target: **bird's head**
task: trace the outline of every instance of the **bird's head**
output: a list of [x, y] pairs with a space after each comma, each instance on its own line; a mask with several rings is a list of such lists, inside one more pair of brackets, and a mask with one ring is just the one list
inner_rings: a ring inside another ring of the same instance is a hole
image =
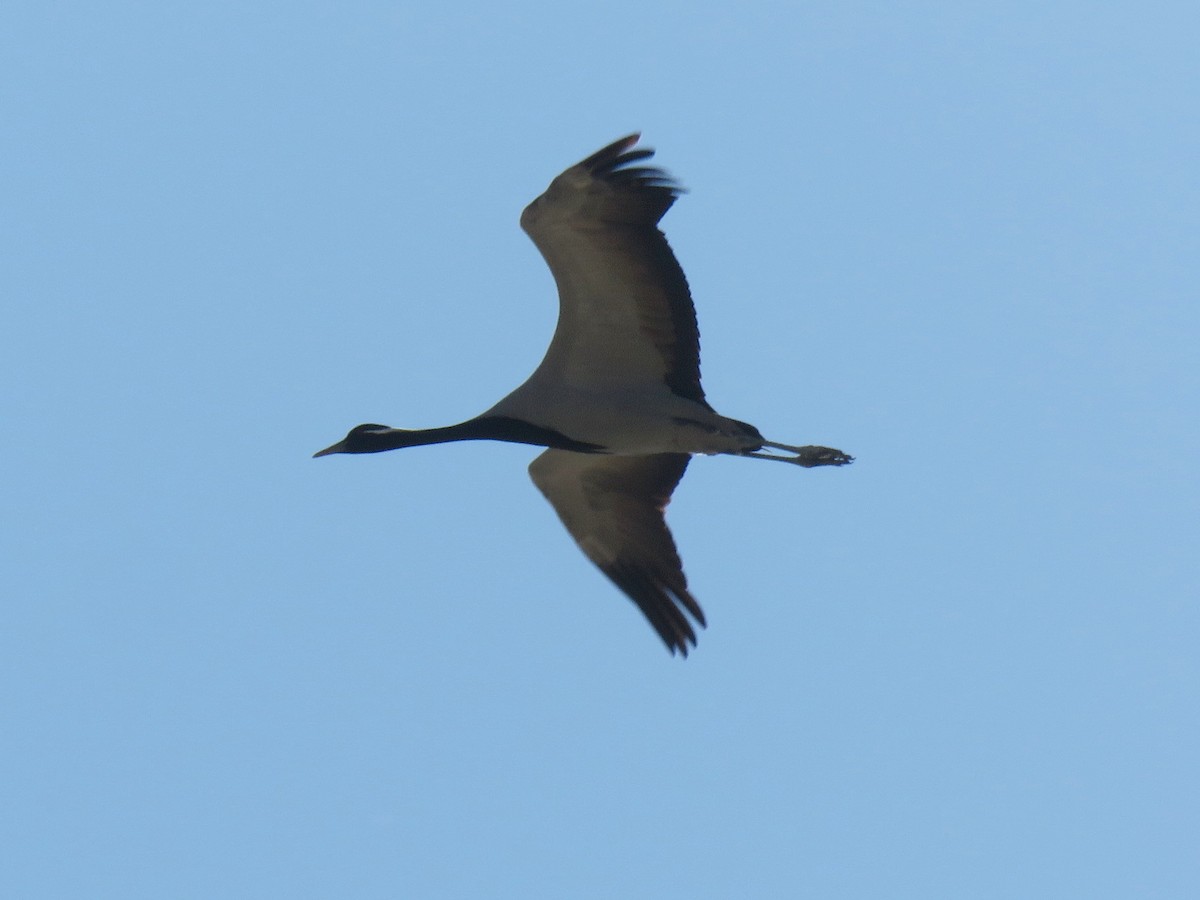
[[395, 439], [398, 430], [379, 424], [362, 424], [352, 429], [344, 439], [314, 454], [314, 458], [340, 453], [365, 453], [380, 452], [397, 447]]

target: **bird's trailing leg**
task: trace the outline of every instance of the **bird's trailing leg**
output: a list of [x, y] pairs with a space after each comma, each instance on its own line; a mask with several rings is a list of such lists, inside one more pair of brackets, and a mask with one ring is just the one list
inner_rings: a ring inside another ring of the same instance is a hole
[[835, 449], [816, 445], [796, 446], [764, 442], [761, 447], [784, 451], [793, 455], [785, 456], [767, 452], [742, 451], [742, 456], [792, 463], [806, 468], [824, 466], [841, 466], [854, 462], [854, 457]]

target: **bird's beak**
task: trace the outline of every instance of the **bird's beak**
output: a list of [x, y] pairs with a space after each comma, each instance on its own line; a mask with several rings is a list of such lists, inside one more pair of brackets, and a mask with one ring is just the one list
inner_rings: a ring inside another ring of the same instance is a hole
[[341, 441], [331, 446], [317, 452], [313, 456], [313, 458], [317, 458], [328, 455], [344, 452], [344, 441]]

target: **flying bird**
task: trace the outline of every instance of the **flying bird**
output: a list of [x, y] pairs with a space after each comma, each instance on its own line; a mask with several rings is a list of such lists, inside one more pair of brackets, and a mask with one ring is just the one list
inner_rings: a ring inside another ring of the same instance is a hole
[[698, 326], [687, 280], [657, 224], [683, 190], [663, 169], [639, 164], [653, 155], [651, 148], [636, 149], [639, 133], [618, 140], [563, 172], [524, 211], [519, 222], [547, 262], [559, 290], [557, 327], [543, 361], [523, 384], [475, 419], [444, 427], [411, 431], [368, 423], [353, 428], [344, 439], [314, 455], [366, 453], [457, 441], [496, 440], [547, 447], [529, 466], [529, 474], [586, 556], [636, 604], [672, 653], [686, 655], [697, 639], [693, 623], [706, 626], [704, 613], [689, 589], [664, 511], [693, 454], [724, 454], [792, 463], [803, 467], [842, 466], [854, 460], [842, 451], [821, 446], [795, 446], [767, 441], [753, 425], [718, 414], [706, 401], [700, 379]]

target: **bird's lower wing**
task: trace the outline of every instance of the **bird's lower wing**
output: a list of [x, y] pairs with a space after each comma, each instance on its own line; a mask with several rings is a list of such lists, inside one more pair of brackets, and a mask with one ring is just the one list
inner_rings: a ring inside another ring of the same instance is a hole
[[663, 513], [690, 460], [689, 455], [668, 453], [637, 457], [589, 454], [550, 449], [538, 457], [530, 466], [530, 475], [585, 554], [638, 606], [671, 651], [686, 654], [697, 641], [688, 613], [701, 627], [705, 625], [704, 613], [688, 589], [681, 562]]

